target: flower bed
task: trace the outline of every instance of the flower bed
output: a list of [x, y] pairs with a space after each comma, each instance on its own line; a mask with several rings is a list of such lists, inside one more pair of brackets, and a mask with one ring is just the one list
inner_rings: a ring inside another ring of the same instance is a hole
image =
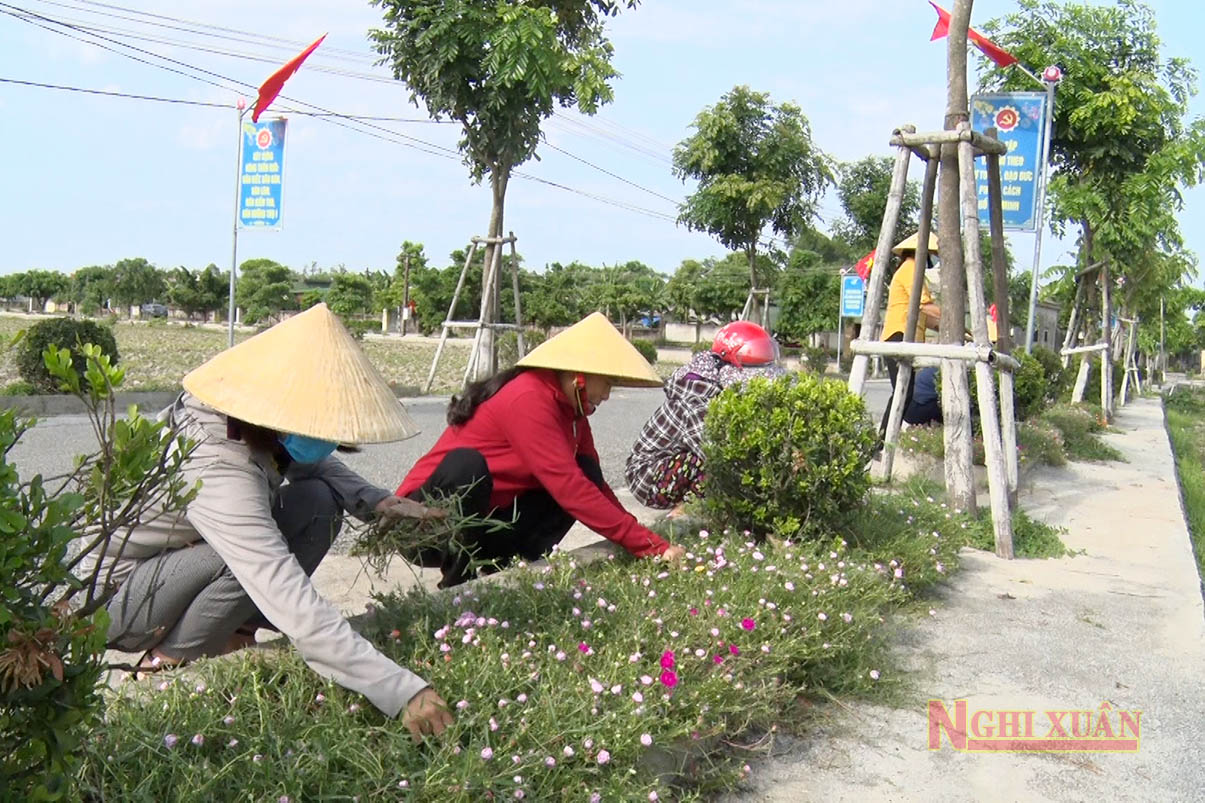
[[359, 696], [326, 682], [304, 667], [291, 651], [257, 650], [229, 659], [200, 663], [188, 676], [147, 682], [110, 704], [105, 727], [88, 746], [83, 792], [98, 799], [255, 800], [672, 800], [734, 785], [746, 769], [731, 743], [799, 722], [799, 702], [812, 695], [864, 695], [899, 682], [889, 670], [882, 618], [953, 568], [966, 521], [935, 503], [895, 496], [870, 499], [845, 543], [755, 543], [740, 535], [674, 535], [691, 552], [680, 567], [619, 557], [580, 566], [573, 555], [555, 555], [548, 565], [510, 572], [505, 583], [475, 583], [460, 592], [382, 597], [357, 626], [389, 655], [427, 678], [452, 706], [457, 720], [443, 738], [414, 746], [399, 722], [385, 719]]

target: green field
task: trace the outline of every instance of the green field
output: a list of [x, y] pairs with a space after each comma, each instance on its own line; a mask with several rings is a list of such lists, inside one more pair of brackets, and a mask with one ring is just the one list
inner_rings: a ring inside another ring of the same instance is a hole
[[[120, 322], [113, 325], [121, 363], [126, 370], [125, 391], [171, 390], [178, 388], [185, 374], [225, 348], [228, 336], [225, 328], [161, 321], [152, 323]], [[367, 338], [361, 341], [361, 347], [392, 387], [411, 392], [424, 386], [438, 345], [431, 338]], [[468, 338], [451, 338], [448, 342], [431, 390], [432, 394], [451, 394], [461, 388], [471, 342]], [[7, 343], [20, 331], [51, 316], [0, 315], [0, 339]], [[0, 361], [0, 390], [20, 381], [12, 350], [8, 350]], [[662, 376], [668, 376], [680, 363], [658, 362], [655, 367]], [[246, 340], [252, 333], [236, 333], [236, 341]]]
[[[127, 370], [126, 390], [169, 390], [179, 387], [181, 378], [188, 372], [225, 348], [228, 336], [224, 329], [164, 322], [148, 323], [118, 322], [114, 327], [121, 363]], [[396, 388], [424, 386], [437, 345], [427, 340], [399, 340], [367, 339], [361, 342], [363, 349], [388, 382]], [[449, 341], [432, 389], [433, 393], [449, 393], [459, 389], [469, 351], [467, 339]], [[0, 336], [7, 342], [21, 330], [48, 316], [34, 317], [0, 315]], [[0, 362], [0, 389], [20, 380], [11, 349]], [[245, 340], [250, 334], [236, 333], [236, 341]]]

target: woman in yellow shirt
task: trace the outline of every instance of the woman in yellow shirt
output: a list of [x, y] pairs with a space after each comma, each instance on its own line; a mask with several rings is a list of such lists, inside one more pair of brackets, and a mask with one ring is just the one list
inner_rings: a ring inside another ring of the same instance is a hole
[[[892, 251], [900, 257], [901, 263], [890, 282], [882, 341], [903, 342], [916, 267], [916, 254], [919, 234], [915, 233], [893, 247]], [[919, 314], [912, 342], [924, 342], [926, 328], [938, 329], [941, 308], [935, 303], [926, 282], [922, 284]], [[886, 359], [893, 395], [897, 380], [899, 361], [890, 357]], [[926, 268], [928, 264], [928, 254], [937, 254], [937, 237], [930, 232], [926, 257]], [[885, 409], [880, 426], [880, 442], [884, 438], [891, 406], [890, 402]], [[910, 403], [913, 393], [913, 385], [911, 380], [904, 400], [905, 410]]]

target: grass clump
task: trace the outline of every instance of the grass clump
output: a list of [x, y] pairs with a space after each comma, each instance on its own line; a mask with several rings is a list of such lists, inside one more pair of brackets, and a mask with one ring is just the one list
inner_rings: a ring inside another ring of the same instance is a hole
[[[84, 794], [96, 799], [158, 800], [280, 799], [471, 801], [495, 799], [572, 800], [692, 799], [736, 784], [746, 756], [729, 745], [759, 738], [776, 725], [798, 725], [802, 698], [882, 694], [898, 683], [888, 664], [881, 618], [952, 568], [958, 543], [938, 506], [907, 502], [910, 516], [935, 530], [920, 539], [904, 525], [887, 534], [851, 528], [840, 537], [806, 543], [769, 538], [759, 545], [741, 533], [675, 533], [689, 553], [680, 566], [619, 556], [582, 566], [570, 555], [554, 555], [546, 566], [521, 568], [504, 583], [477, 583], [456, 593], [384, 595], [357, 625], [383, 652], [427, 678], [455, 710], [456, 721], [444, 738], [414, 746], [399, 722], [387, 720], [358, 696], [322, 680], [290, 653], [254, 651], [240, 658], [198, 663], [192, 676], [157, 682], [115, 700], [85, 757]], [[873, 502], [862, 524], [897, 518], [896, 501]]]
[[1205, 578], [1205, 391], [1177, 386], [1166, 398], [1165, 410], [1168, 430], [1174, 456], [1182, 501], [1200, 576]]
[[1102, 441], [1098, 436], [1105, 428], [1098, 413], [1094, 413], [1087, 405], [1060, 404], [1047, 410], [1040, 415], [1038, 420], [1056, 428], [1062, 435], [1064, 451], [1069, 459], [1084, 461], [1121, 461], [1125, 459], [1118, 450]]

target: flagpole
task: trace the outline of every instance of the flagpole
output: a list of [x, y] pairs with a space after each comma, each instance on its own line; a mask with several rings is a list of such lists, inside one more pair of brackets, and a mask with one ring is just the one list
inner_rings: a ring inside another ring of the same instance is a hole
[[[1047, 68], [1043, 82], [1046, 93], [1046, 115], [1042, 151], [1042, 160], [1037, 202], [1035, 229], [1035, 239], [1025, 340], [1025, 353], [1032, 353], [1038, 291], [1038, 279], [1044, 224], [1044, 212], [1047, 189], [1054, 108], [1055, 87], [1061, 75], [1056, 68]], [[1035, 76], [1019, 64], [1017, 64], [1025, 73], [1036, 80]], [[1047, 75], [1055, 79], [1050, 80]]]
[[247, 110], [244, 100], [240, 98], [237, 105], [238, 133], [238, 143], [236, 149], [236, 174], [233, 225], [232, 232], [232, 250], [229, 285], [228, 314], [228, 347], [234, 347], [234, 324], [236, 308], [235, 298], [239, 221], [239, 209], [241, 197], [241, 184], [243, 143], [242, 120]]

